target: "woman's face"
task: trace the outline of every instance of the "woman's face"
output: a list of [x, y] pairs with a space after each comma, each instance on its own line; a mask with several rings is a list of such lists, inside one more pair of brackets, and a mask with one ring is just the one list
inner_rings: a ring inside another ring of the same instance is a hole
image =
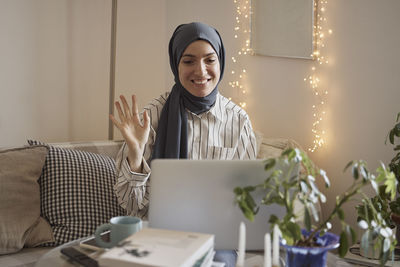
[[204, 97], [210, 94], [216, 86], [220, 78], [220, 66], [217, 54], [209, 43], [203, 40], [199, 40], [193, 42], [187, 47], [183, 53], [178, 66], [179, 80], [183, 87], [193, 95], [199, 97]]

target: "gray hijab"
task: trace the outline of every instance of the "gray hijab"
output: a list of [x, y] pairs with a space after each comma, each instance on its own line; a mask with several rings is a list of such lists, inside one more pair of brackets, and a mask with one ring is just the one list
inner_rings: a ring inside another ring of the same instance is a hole
[[200, 114], [209, 110], [215, 103], [218, 92], [218, 84], [210, 94], [204, 97], [198, 97], [191, 94], [183, 87], [179, 80], [178, 67], [182, 54], [188, 45], [197, 40], [203, 40], [208, 42], [213, 48], [218, 56], [220, 67], [220, 81], [224, 73], [225, 52], [222, 40], [217, 30], [203, 23], [194, 22], [192, 23], [179, 25], [175, 30], [169, 42], [169, 50], [170, 64], [174, 77], [175, 83], [167, 100], [163, 107], [158, 125], [156, 137], [152, 155], [152, 159], [161, 158], [188, 158], [187, 129], [187, 117], [186, 108], [196, 114]]

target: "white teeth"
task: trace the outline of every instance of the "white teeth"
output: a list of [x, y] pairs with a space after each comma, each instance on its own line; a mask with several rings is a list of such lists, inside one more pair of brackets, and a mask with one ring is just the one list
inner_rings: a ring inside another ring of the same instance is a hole
[[202, 85], [200, 84], [204, 84], [208, 81], [206, 80], [194, 80], [192, 81], [196, 84]]

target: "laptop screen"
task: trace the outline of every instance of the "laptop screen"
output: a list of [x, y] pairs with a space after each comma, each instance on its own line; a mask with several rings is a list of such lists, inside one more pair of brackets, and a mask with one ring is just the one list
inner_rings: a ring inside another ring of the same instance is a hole
[[[215, 249], [237, 249], [238, 241], [239, 226], [242, 221], [246, 224], [246, 250], [262, 250], [264, 246], [264, 236], [266, 232], [270, 232], [268, 219], [271, 213], [281, 217], [286, 213], [283, 207], [276, 205], [261, 207], [253, 222], [248, 221], [244, 216], [235, 201], [234, 187], [241, 186], [255, 185], [263, 182], [269, 175], [264, 169], [264, 163], [260, 160], [236, 160], [226, 161], [204, 160], [183, 160], [160, 159], [152, 161], [152, 172], [150, 178], [150, 192], [149, 223], [150, 227], [177, 230], [208, 233], [215, 235]], [[264, 195], [257, 195], [255, 200], [261, 200]]]

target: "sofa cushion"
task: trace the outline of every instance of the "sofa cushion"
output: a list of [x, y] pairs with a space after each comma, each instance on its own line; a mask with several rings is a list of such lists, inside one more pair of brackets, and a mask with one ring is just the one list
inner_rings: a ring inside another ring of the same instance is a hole
[[15, 148], [0, 151], [0, 250], [0, 254], [12, 253], [21, 250], [24, 246], [29, 247], [37, 246], [43, 243], [54, 241], [51, 228], [48, 222], [40, 217], [40, 191], [38, 182], [48, 151], [47, 147], [43, 146], [32, 146]]
[[304, 151], [300, 145], [295, 141], [290, 139], [282, 138], [262, 138], [262, 143], [261, 141], [259, 152], [258, 150], [257, 158], [261, 159], [265, 159], [279, 157], [283, 151], [284, 151], [289, 148], [298, 148]]
[[123, 140], [106, 140], [102, 141], [80, 141], [82, 142], [77, 141], [57, 143], [51, 143], [52, 146], [57, 147], [68, 148], [70, 149], [83, 151], [90, 152], [97, 154], [105, 155], [115, 159], [120, 149], [124, 142]]
[[[82, 151], [56, 147], [46, 144], [49, 148], [42, 174], [39, 180], [41, 195], [41, 214], [49, 221], [54, 233], [55, 241], [46, 245], [59, 245], [72, 240], [93, 234], [98, 225], [108, 222], [110, 218], [114, 216], [125, 215], [124, 209], [120, 208], [113, 190], [113, 186], [115, 182], [115, 164], [114, 160], [107, 156]], [[45, 144], [40, 142], [32, 140], [28, 140], [29, 145]]]

